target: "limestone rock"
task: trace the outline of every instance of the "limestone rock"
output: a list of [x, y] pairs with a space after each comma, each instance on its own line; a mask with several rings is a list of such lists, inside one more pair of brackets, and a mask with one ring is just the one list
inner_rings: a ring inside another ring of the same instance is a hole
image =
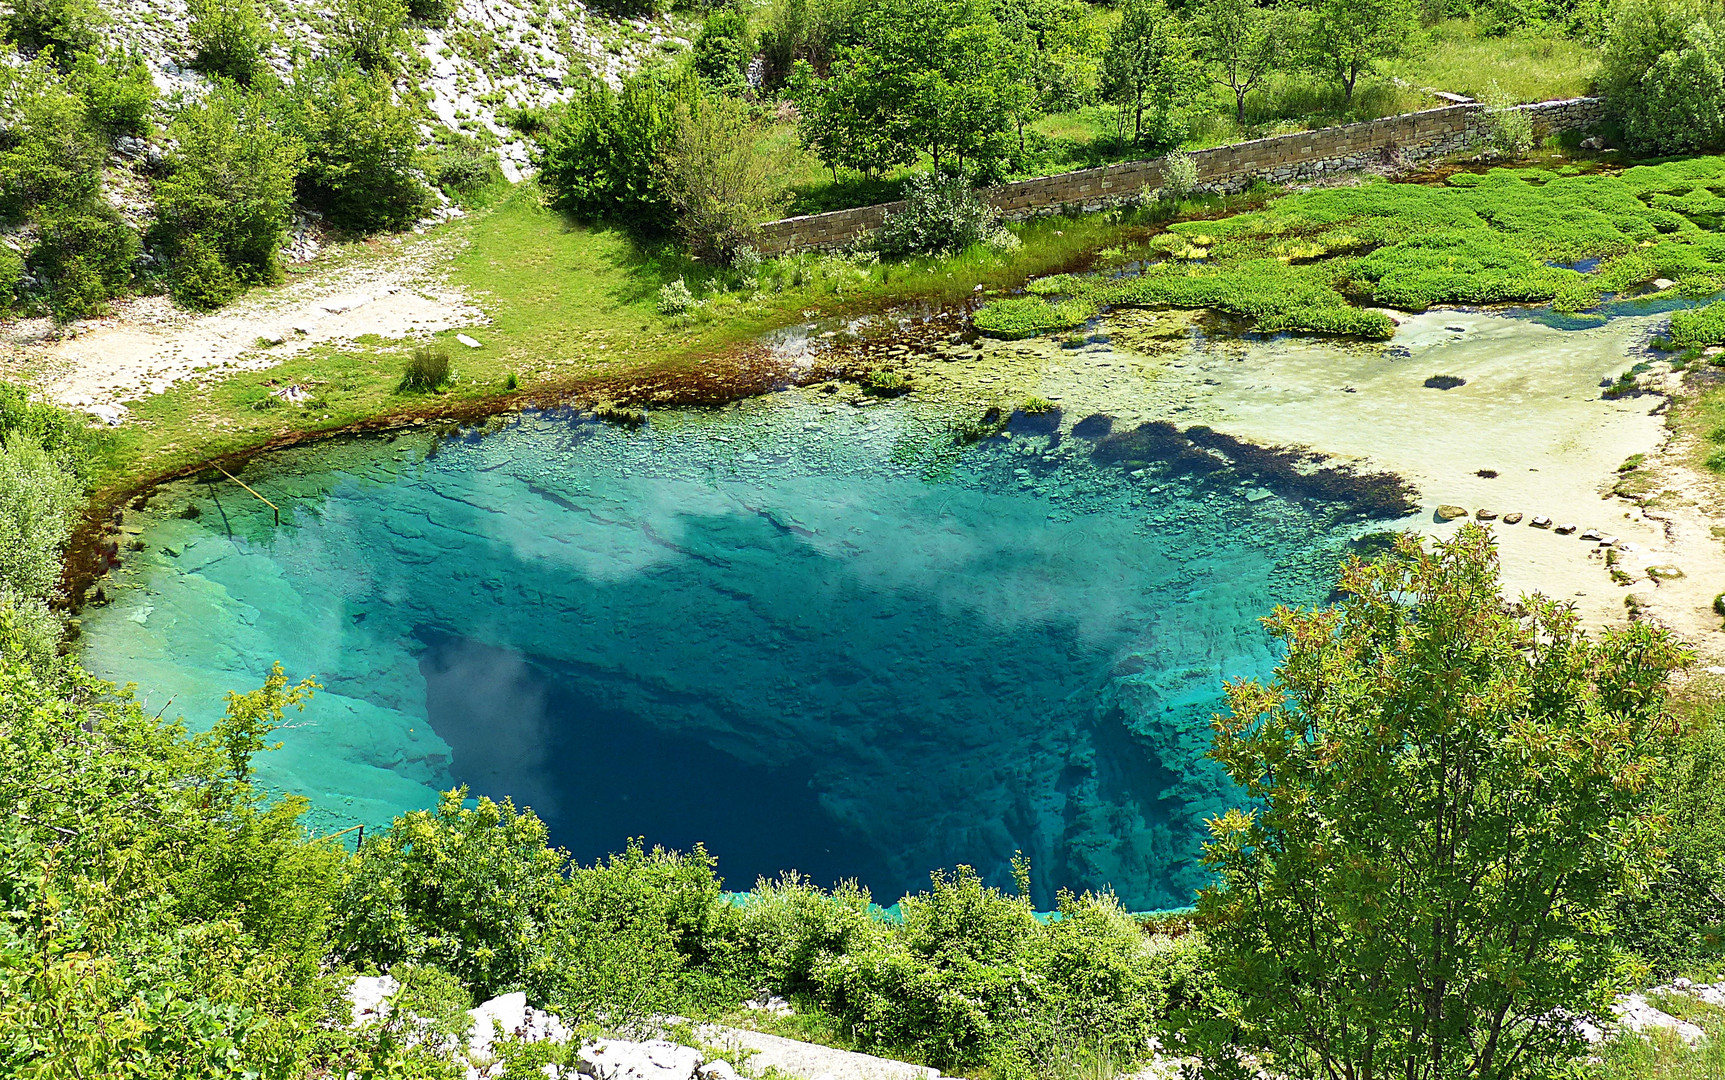
[[456, 341], [469, 348], [481, 348], [481, 343], [467, 334], [456, 334]]
[[1574, 533], [1578, 530], [1578, 525], [1571, 523], [1557, 525], [1554, 531], [1560, 535], [1569, 535]]
[[1482, 508], [1476, 511], [1475, 518], [1479, 521], [1492, 521], [1497, 519], [1498, 515], [1496, 511], [1484, 508]]
[[1511, 512], [1503, 515], [1502, 519], [1502, 523], [1506, 525], [1515, 525], [1520, 523], [1523, 519], [1523, 514], [1520, 512]]
[[1646, 568], [1646, 573], [1652, 578], [1659, 580], [1675, 580], [1685, 576], [1684, 572], [1676, 566], [1665, 565], [1661, 566], [1650, 566]]
[[1598, 541], [1602, 539], [1603, 535], [1599, 530], [1590, 528], [1580, 534], [1579, 538], [1585, 541]]
[[1530, 522], [1531, 527], [1544, 529], [1551, 527], [1553, 521], [1549, 517], [1542, 515], [1536, 515]]
[[1450, 521], [1468, 516], [1468, 512], [1465, 507], [1449, 504], [1443, 504], [1438, 507], [1436, 512], [1439, 519], [1445, 521]]
[[704, 1057], [702, 1051], [663, 1040], [654, 1040], [638, 1043], [619, 1040], [599, 1040], [583, 1048], [581, 1072], [595, 1080], [694, 1080]]

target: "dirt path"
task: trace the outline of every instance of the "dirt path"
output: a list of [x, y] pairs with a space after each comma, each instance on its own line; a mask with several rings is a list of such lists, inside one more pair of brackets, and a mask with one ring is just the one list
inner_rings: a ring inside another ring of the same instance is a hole
[[38, 386], [50, 400], [116, 425], [125, 420], [126, 403], [163, 392], [188, 379], [217, 379], [236, 372], [269, 368], [309, 348], [370, 335], [392, 339], [484, 324], [486, 316], [434, 267], [446, 261], [452, 238], [436, 237], [382, 242], [393, 250], [364, 254], [303, 274], [284, 286], [255, 290], [218, 313], [196, 314], [179, 309], [165, 296], [147, 296], [116, 302], [107, 316], [78, 323], [57, 334], [47, 318], [0, 325], [0, 362], [7, 374]]

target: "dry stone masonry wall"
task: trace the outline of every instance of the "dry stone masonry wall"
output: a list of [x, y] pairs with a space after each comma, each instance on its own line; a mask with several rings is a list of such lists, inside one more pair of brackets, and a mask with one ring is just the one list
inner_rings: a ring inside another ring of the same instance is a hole
[[[1485, 106], [1470, 102], [1381, 119], [1253, 140], [1191, 152], [1202, 187], [1235, 193], [1255, 182], [1290, 183], [1315, 180], [1378, 165], [1419, 160], [1460, 152], [1484, 139]], [[1135, 201], [1143, 189], [1162, 185], [1162, 158], [1122, 163], [1015, 182], [982, 190], [982, 198], [1008, 220], [1022, 220], [1043, 214], [1076, 211], [1091, 212]], [[830, 250], [846, 247], [873, 233], [904, 204], [897, 202], [773, 221], [763, 226], [759, 244], [763, 254], [775, 255], [798, 249]], [[1601, 121], [1603, 108], [1596, 98], [1575, 98], [1518, 106], [1516, 110], [1531, 114], [1536, 135], [1586, 128]]]

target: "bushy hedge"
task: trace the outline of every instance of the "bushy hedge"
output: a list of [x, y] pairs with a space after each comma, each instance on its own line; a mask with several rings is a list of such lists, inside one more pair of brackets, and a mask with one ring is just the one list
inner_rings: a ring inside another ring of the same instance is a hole
[[693, 79], [649, 71], [629, 77], [618, 92], [596, 79], [583, 86], [552, 117], [541, 138], [540, 177], [553, 206], [590, 220], [607, 219], [647, 232], [663, 232], [673, 225], [676, 216], [659, 167], [660, 156], [675, 136], [677, 106], [699, 92]]
[[324, 64], [305, 73], [290, 89], [286, 111], [286, 130], [305, 146], [306, 160], [299, 184], [304, 199], [324, 212], [332, 223], [358, 232], [397, 229], [411, 225], [425, 209], [429, 196], [415, 163], [420, 136], [414, 110], [408, 102], [397, 97], [391, 79], [381, 71], [367, 73], [350, 64]]
[[262, 98], [231, 87], [219, 87], [179, 114], [169, 132], [176, 145], [166, 162], [166, 174], [157, 181], [158, 235], [173, 256], [175, 297], [188, 306], [204, 309], [221, 305], [243, 286], [271, 282], [279, 277], [278, 254], [290, 218], [292, 201], [304, 154], [301, 143], [282, 133]]

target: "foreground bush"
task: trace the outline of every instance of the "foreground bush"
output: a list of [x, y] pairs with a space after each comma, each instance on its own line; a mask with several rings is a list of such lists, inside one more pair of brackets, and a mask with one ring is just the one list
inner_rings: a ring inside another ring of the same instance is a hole
[[47, 304], [56, 321], [64, 323], [103, 313], [108, 300], [121, 294], [131, 283], [134, 263], [142, 248], [137, 232], [104, 203], [59, 212], [39, 220], [40, 238], [28, 257], [29, 268], [47, 283]]
[[675, 211], [676, 232], [694, 258], [717, 264], [729, 264], [757, 238], [759, 222], [777, 216], [787, 202], [779, 180], [780, 163], [759, 147], [762, 130], [750, 107], [734, 99], [709, 93], [695, 93], [677, 105], [670, 136], [657, 165], [666, 196]]
[[1221, 878], [1198, 902], [1222, 982], [1239, 995], [1228, 1038], [1208, 1053], [1214, 1068], [1228, 1068], [1245, 1048], [1269, 1068], [1294, 1074], [1541, 1077], [1570, 1060], [1584, 1045], [1572, 1023], [1544, 1018], [1605, 1015], [1625, 960], [1604, 919], [1620, 885], [1656, 865], [1656, 773], [1672, 745], [1664, 682], [1688, 655], [1667, 632], [1639, 622], [1588, 641], [1572, 608], [1538, 596], [1513, 607], [1502, 598], [1490, 534], [1472, 524], [1430, 552], [1405, 535], [1387, 561], [1345, 567], [1338, 607], [1312, 612], [1281, 609], [1265, 622], [1289, 649], [1271, 687], [1247, 680], [1228, 686], [1230, 715], [1218, 719], [1215, 755], [1256, 806], [1213, 821], [1204, 859]]

